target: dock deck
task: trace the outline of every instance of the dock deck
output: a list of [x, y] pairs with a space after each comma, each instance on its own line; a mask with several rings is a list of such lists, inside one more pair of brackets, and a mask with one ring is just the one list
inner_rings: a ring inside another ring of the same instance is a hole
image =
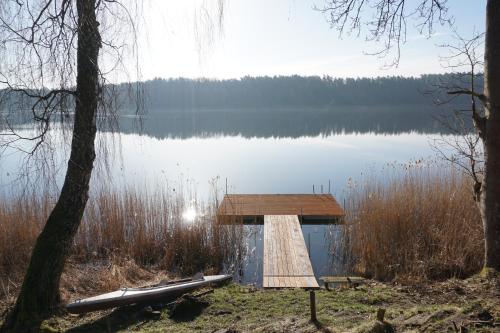
[[320, 221], [339, 222], [345, 214], [343, 210], [331, 194], [226, 194], [218, 210], [218, 215], [227, 218], [242, 218], [245, 220], [256, 221], [262, 224], [263, 222], [262, 218], [266, 215], [295, 215], [300, 216], [301, 223], [306, 223], [309, 221], [313, 223]]
[[264, 215], [264, 243], [263, 288], [320, 288], [315, 278], [313, 270], [306, 247], [299, 221], [297, 215]]

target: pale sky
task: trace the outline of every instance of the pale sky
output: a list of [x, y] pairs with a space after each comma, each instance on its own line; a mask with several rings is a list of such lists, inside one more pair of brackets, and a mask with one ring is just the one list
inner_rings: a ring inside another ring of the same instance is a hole
[[[208, 7], [208, 11], [215, 12], [211, 6], [216, 0], [149, 0], [143, 9], [143, 21], [140, 26], [141, 36], [139, 40], [139, 61], [143, 79], [184, 77], [193, 78], [205, 77], [212, 78], [239, 78], [243, 76], [284, 75], [328, 75], [336, 77], [361, 77], [394, 75], [413, 76], [425, 73], [437, 73], [446, 71], [439, 62], [439, 56], [447, 53], [437, 45], [451, 41], [451, 30], [446, 26], [436, 25], [434, 36], [429, 39], [419, 36], [416, 30], [411, 28], [413, 21], [409, 20], [408, 42], [403, 46], [399, 68], [383, 69], [383, 65], [389, 60], [363, 54], [378, 50], [381, 45], [365, 42], [363, 37], [345, 36], [339, 40], [337, 31], [331, 29], [323, 13], [313, 10], [314, 4], [321, 6], [323, 0], [226, 0], [222, 33], [215, 32], [211, 41], [202, 14], [204, 8]], [[483, 32], [484, 28], [485, 0], [450, 0], [450, 13], [455, 19], [455, 25], [460, 33], [467, 38], [474, 30]]]

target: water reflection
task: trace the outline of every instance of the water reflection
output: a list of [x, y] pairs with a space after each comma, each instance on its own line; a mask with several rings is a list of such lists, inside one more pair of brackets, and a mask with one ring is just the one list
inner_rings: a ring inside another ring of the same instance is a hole
[[[321, 276], [336, 275], [345, 275], [347, 272], [344, 264], [342, 260], [343, 256], [339, 247], [335, 246], [342, 234], [342, 230], [343, 226], [331, 224], [303, 224], [301, 227], [315, 276], [318, 281]], [[244, 225], [245, 245], [246, 250], [241, 262], [233, 272], [235, 280], [241, 283], [262, 286], [263, 272], [263, 237], [264, 225]]]
[[262, 285], [263, 271], [263, 225], [244, 225], [244, 234], [245, 252], [241, 262], [236, 265], [237, 268], [234, 272], [234, 277], [236, 281], [245, 284], [254, 284], [260, 286]]
[[182, 213], [182, 217], [184, 221], [188, 222], [192, 222], [196, 219], [197, 215], [197, 213], [194, 207], [189, 207]]
[[[431, 105], [420, 104], [416, 105], [335, 106], [323, 108], [260, 108], [182, 109], [154, 109], [146, 110], [145, 114], [139, 117], [130, 110], [120, 110], [121, 114], [116, 117], [100, 117], [98, 123], [101, 131], [117, 130], [127, 134], [141, 134], [156, 138], [183, 138], [221, 136], [264, 137], [293, 137], [327, 135], [342, 133], [373, 133], [396, 134], [408, 132], [429, 133], [446, 133], [450, 129], [442, 124], [443, 116], [451, 112]], [[8, 123], [15, 127], [32, 122], [31, 114], [21, 115], [9, 114]], [[71, 119], [60, 119], [56, 117], [57, 121], [64, 121], [70, 126]], [[469, 117], [464, 117], [466, 127], [471, 125]], [[0, 131], [3, 122], [0, 116]]]
[[[146, 117], [139, 128], [135, 117], [120, 117], [121, 136], [118, 144], [108, 132], [100, 130], [98, 141], [118, 146], [116, 155], [108, 155], [107, 173], [97, 167], [91, 183], [94, 189], [99, 189], [104, 182], [118, 189], [128, 187], [145, 189], [160, 186], [172, 191], [178, 190], [187, 178], [201, 200], [207, 199], [213, 188], [213, 179], [228, 180], [228, 193], [311, 193], [314, 184], [317, 190], [331, 182], [331, 191], [341, 203], [347, 184], [362, 178], [362, 174], [384, 173], [395, 164], [435, 156], [429, 143], [440, 137], [441, 129], [432, 116], [434, 109], [404, 110], [405, 117], [394, 117], [393, 108], [353, 110], [347, 108], [336, 112], [312, 110], [275, 110], [271, 112], [257, 110], [239, 113], [229, 110], [212, 110], [172, 112], [162, 117]], [[342, 249], [338, 246], [343, 226], [333, 225], [303, 225], [302, 229], [315, 276], [345, 274]], [[234, 272], [236, 278], [243, 283], [262, 284], [263, 225], [245, 225], [245, 250], [241, 263], [228, 269]], [[20, 152], [6, 149], [0, 159], [0, 191], [23, 191], [23, 183], [15, 181], [24, 160]], [[52, 136], [54, 147], [67, 147], [57, 150], [54, 159], [58, 172], [52, 181], [59, 185], [63, 179], [70, 140], [65, 140], [55, 129]], [[187, 222], [196, 220], [197, 212], [188, 208], [182, 215]], [[37, 175], [33, 172], [30, 177], [37, 180]], [[99, 155], [98, 160], [103, 161], [103, 156]]]
[[[349, 180], [360, 179], [362, 173], [386, 173], [383, 169], [391, 168], [393, 163], [406, 163], [411, 160], [431, 157], [436, 155], [429, 143], [440, 136], [414, 133], [405, 133], [398, 135], [359, 134], [345, 134], [325, 136], [290, 138], [246, 138], [239, 136], [179, 139], [159, 139], [133, 134], [123, 134], [120, 139], [120, 150], [113, 156], [108, 156], [109, 166], [106, 170], [97, 168], [91, 185], [98, 188], [104, 183], [119, 188], [126, 186], [145, 189], [160, 186], [178, 190], [182, 181], [189, 179], [199, 198], [206, 199], [213, 190], [211, 180], [219, 178], [219, 187], [227, 180], [229, 193], [312, 193], [313, 184], [319, 193], [322, 184], [325, 192], [331, 180], [331, 193], [342, 201], [342, 194]], [[24, 170], [21, 166], [24, 161], [24, 155], [17, 151], [5, 151], [0, 160], [0, 191], [10, 186], [21, 186], [22, 183], [16, 181], [18, 174]], [[64, 155], [67, 151], [62, 150], [63, 156], [54, 156], [58, 172], [54, 180], [60, 184], [63, 178], [67, 161]], [[113, 142], [109, 134], [100, 133], [99, 138], [105, 142]], [[29, 174], [32, 179], [36, 179], [36, 169]]]
[[251, 137], [293, 137], [327, 135], [339, 133], [368, 133], [372, 132], [390, 134], [397, 134], [412, 131], [422, 133], [444, 133], [448, 130], [438, 119], [444, 110], [429, 106], [413, 105], [403, 106], [344, 106], [331, 109], [313, 109], [309, 108], [297, 109], [213, 109], [157, 110], [151, 110], [143, 117], [138, 118], [132, 115], [120, 117], [119, 122], [120, 131], [124, 133], [138, 133], [157, 138], [175, 138], [208, 137], [216, 135]]

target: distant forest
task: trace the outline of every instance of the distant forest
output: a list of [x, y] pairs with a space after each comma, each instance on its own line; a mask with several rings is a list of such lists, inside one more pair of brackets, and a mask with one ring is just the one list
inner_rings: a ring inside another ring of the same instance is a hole
[[[315, 76], [307, 77], [295, 76], [255, 77], [246, 77], [239, 79], [220, 80], [200, 79], [156, 79], [144, 82], [144, 88], [147, 106], [152, 109], [175, 109], [208, 108], [214, 109], [229, 108], [273, 108], [302, 107], [325, 108], [333, 106], [345, 106], [360, 105], [369, 106], [392, 105], [432, 105], [437, 98], [443, 100], [447, 98], [438, 88], [444, 84], [465, 85], [460, 82], [456, 75], [444, 74], [435, 74], [418, 77], [388, 77], [347, 79]], [[476, 85], [482, 85], [482, 77], [478, 77]]]
[[[156, 79], [144, 82], [140, 85], [144, 97], [145, 115], [137, 122], [135, 103], [129, 94], [130, 83], [113, 86], [120, 113], [119, 130], [126, 133], [139, 133], [157, 137], [177, 137], [208, 136], [216, 134], [268, 137], [277, 136], [297, 137], [303, 135], [314, 135], [344, 132], [362, 132], [395, 133], [414, 131], [424, 133], [448, 133], [448, 128], [442, 124], [443, 117], [451, 114], [451, 110], [466, 109], [470, 107], [470, 102], [466, 97], [456, 98], [444, 105], [437, 105], [436, 101], [444, 101], [451, 98], [439, 87], [452, 85], [466, 87], [466, 83], [460, 82], [459, 76], [447, 74], [412, 77], [390, 77], [347, 79], [324, 77], [281, 76], [275, 77], [248, 77], [226, 80], [192, 79]], [[7, 112], [11, 124], [33, 121], [31, 112], [25, 112], [23, 117], [19, 117], [19, 112]], [[10, 109], [9, 105], [18, 105], [19, 99], [11, 97], [3, 102], [3, 110]], [[478, 75], [476, 85], [479, 91], [482, 87], [482, 77]], [[466, 125], [471, 126], [470, 118], [466, 117]], [[100, 128], [106, 132], [106, 121]], [[2, 123], [0, 111], [0, 130]], [[60, 117], [54, 117], [55, 122]]]
[[[184, 78], [168, 79], [154, 79], [140, 83], [146, 109], [158, 111], [170, 109], [216, 109], [283, 108], [318, 108], [327, 109], [333, 106], [356, 106], [433, 105], [436, 100], [444, 101], [449, 98], [441, 87], [445, 85], [468, 87], [467, 82], [461, 82], [461, 75], [441, 74], [430, 74], [414, 77], [340, 78], [312, 76], [305, 77], [301, 76], [247, 77], [223, 80], [209, 79], [188, 79]], [[123, 110], [133, 111], [135, 103], [129, 94], [131, 83], [114, 85], [112, 91], [117, 93], [113, 98]], [[21, 94], [7, 94], [0, 89], [0, 110], [12, 109], [20, 104], [27, 108], [31, 102]], [[480, 74], [475, 83], [477, 90], [481, 90], [483, 78]], [[465, 99], [454, 99], [453, 104], [469, 102]]]

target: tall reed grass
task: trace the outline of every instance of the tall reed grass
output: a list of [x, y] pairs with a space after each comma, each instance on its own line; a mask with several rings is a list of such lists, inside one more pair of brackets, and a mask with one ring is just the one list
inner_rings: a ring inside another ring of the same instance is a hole
[[[483, 254], [483, 233], [477, 205], [474, 201], [468, 178], [450, 167], [434, 163], [417, 162], [406, 166], [390, 166], [378, 177], [365, 177], [362, 182], [350, 184], [346, 200], [346, 218], [343, 236], [335, 240], [336, 252], [344, 254], [347, 269], [379, 280], [402, 279], [437, 279], [468, 276], [481, 269]], [[91, 196], [73, 246], [71, 258], [73, 262], [87, 263], [114, 258], [130, 260], [142, 267], [152, 266], [181, 274], [190, 274], [198, 271], [217, 272], [238, 262], [243, 258], [245, 245], [242, 226], [227, 225], [218, 221], [216, 212], [218, 204], [216, 195], [206, 203], [186, 200], [182, 193], [174, 194], [163, 189], [149, 191], [133, 188], [117, 191], [104, 189]], [[0, 276], [21, 276], [28, 262], [32, 247], [54, 203], [49, 196], [32, 196], [0, 200]], [[198, 212], [194, 221], [189, 221], [183, 215], [189, 207]]]
[[390, 165], [379, 177], [369, 176], [357, 184], [351, 182], [346, 201], [347, 216], [342, 245], [346, 249], [347, 265], [351, 270], [366, 276], [382, 280], [389, 280], [394, 278], [416, 280], [467, 276], [476, 272], [481, 268], [483, 255], [483, 231], [478, 208], [473, 198], [471, 183], [467, 177], [450, 166], [444, 166], [437, 162], [426, 163], [418, 161], [412, 164], [401, 166]]
[[[230, 266], [232, 262], [241, 258], [243, 247], [242, 226], [230, 226], [219, 223], [216, 216], [217, 198], [210, 199], [208, 203], [187, 201], [182, 194], [171, 194], [164, 190], [147, 192], [137, 189], [128, 189], [117, 191], [103, 189], [89, 199], [81, 226], [75, 238], [71, 256], [71, 260], [84, 263], [113, 258], [127, 258], [142, 266], [152, 265], [178, 274], [191, 274], [202, 270], [216, 272]], [[36, 238], [53, 206], [47, 196], [33, 196], [7, 199], [0, 202], [0, 276], [23, 272], [28, 262]], [[188, 219], [184, 216], [187, 209], [196, 211], [197, 215]]]

